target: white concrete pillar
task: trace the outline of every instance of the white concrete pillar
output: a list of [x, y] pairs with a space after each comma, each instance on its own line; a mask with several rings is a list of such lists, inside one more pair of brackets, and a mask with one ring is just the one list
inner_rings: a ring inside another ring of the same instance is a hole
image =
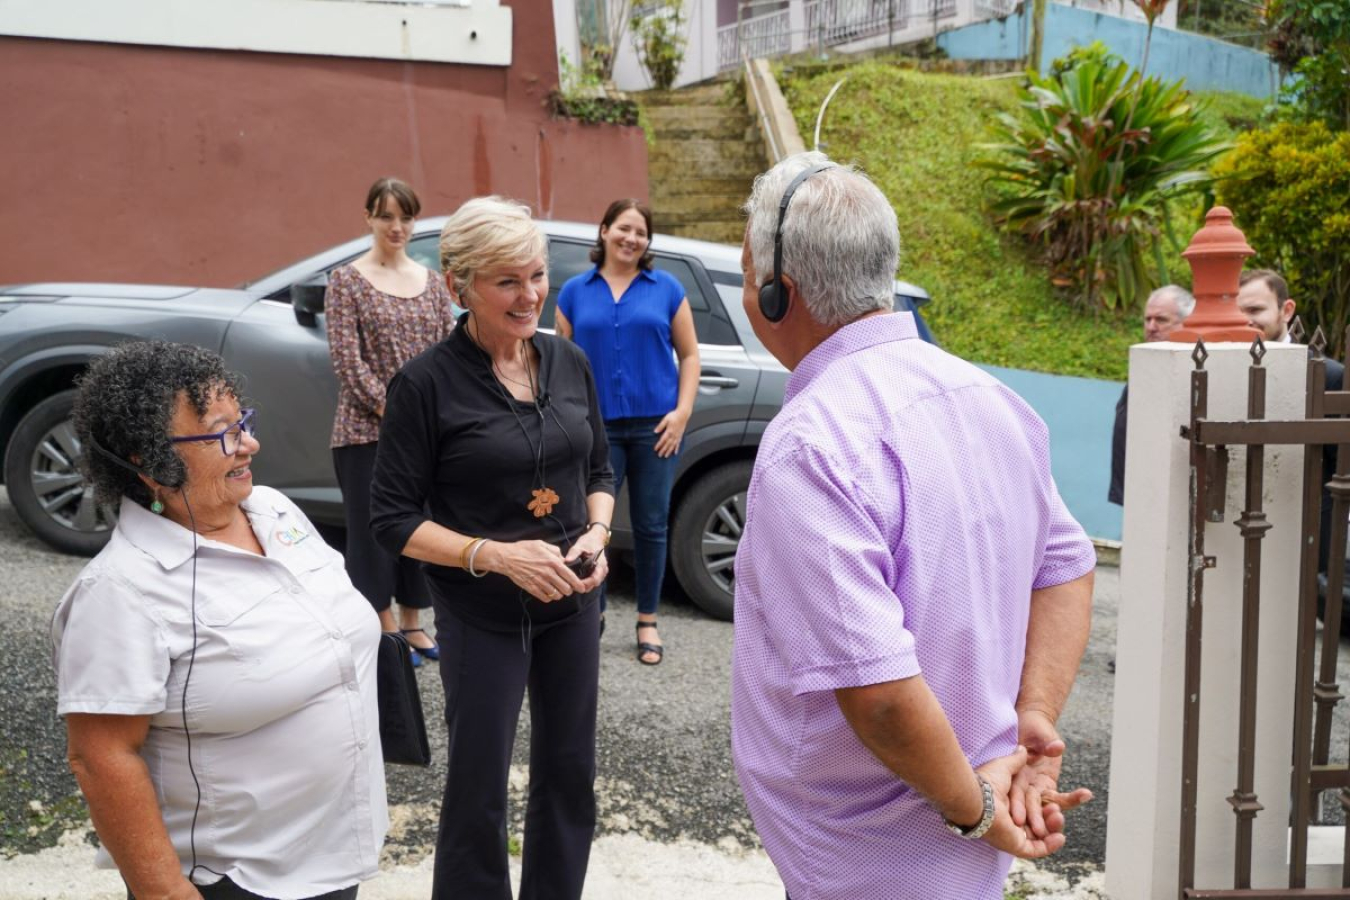
[[[1178, 433], [1190, 416], [1191, 345], [1151, 343], [1131, 347], [1126, 482], [1106, 863], [1107, 888], [1113, 900], [1150, 900], [1176, 896], [1179, 860], [1183, 675], [1188, 576], [1189, 494], [1189, 447]], [[1264, 506], [1271, 528], [1263, 538], [1255, 790], [1265, 809], [1255, 818], [1253, 887], [1287, 886], [1286, 856], [1301, 509], [1302, 447], [1268, 447], [1265, 456]], [[1227, 800], [1236, 787], [1243, 543], [1235, 523], [1244, 505], [1246, 448], [1231, 447], [1225, 521], [1206, 525], [1205, 550], [1218, 564], [1205, 573], [1203, 650], [1197, 819], [1196, 888], [1232, 888], [1236, 818]], [[1237, 344], [1209, 345], [1208, 419], [1237, 420], [1246, 418], [1249, 347]], [[1306, 347], [1267, 344], [1267, 419], [1301, 418], [1305, 401]]]

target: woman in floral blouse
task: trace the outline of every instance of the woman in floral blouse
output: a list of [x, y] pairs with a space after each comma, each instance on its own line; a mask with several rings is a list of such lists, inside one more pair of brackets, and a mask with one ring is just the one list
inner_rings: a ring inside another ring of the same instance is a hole
[[[385, 631], [402, 630], [415, 650], [414, 661], [440, 658], [435, 642], [420, 626], [420, 611], [431, 605], [420, 562], [386, 553], [371, 536], [369, 491], [388, 382], [405, 363], [448, 335], [454, 326], [449, 295], [441, 276], [411, 259], [406, 251], [421, 204], [411, 186], [394, 178], [383, 178], [372, 184], [366, 200], [365, 217], [374, 239], [371, 250], [329, 274], [325, 306], [330, 353], [339, 384], [339, 397], [331, 443], [338, 480], [343, 493], [347, 526], [346, 566], [353, 583], [375, 608]], [[400, 607], [397, 622], [390, 608], [395, 597]]]

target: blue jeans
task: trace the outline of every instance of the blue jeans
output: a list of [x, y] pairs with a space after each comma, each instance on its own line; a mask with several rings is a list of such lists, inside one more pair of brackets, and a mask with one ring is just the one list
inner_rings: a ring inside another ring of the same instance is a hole
[[[655, 446], [660, 436], [654, 430], [661, 417], [612, 419], [605, 423], [617, 496], [626, 479], [629, 483], [629, 513], [634, 536], [637, 607], [639, 613], [654, 614], [657, 609], [667, 560], [667, 537], [670, 500], [678, 454], [665, 458], [656, 455]], [[605, 602], [602, 590], [602, 610]]]

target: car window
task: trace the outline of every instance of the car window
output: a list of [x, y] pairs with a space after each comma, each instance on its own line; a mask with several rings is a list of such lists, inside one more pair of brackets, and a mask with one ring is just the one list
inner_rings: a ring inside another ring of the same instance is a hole
[[439, 251], [439, 234], [434, 233], [416, 238], [409, 243], [407, 253], [413, 260], [431, 270], [437, 272], [441, 271]]
[[693, 263], [684, 258], [655, 254], [654, 267], [669, 273], [679, 280], [684, 289], [691, 308], [699, 343], [723, 345], [739, 345], [739, 341], [734, 328], [724, 312], [719, 299], [705, 290], [704, 285], [695, 272]]

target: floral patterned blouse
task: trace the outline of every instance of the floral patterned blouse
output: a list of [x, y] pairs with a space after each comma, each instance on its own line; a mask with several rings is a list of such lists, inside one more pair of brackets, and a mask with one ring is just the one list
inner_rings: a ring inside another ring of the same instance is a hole
[[329, 274], [325, 305], [327, 333], [332, 361], [339, 384], [339, 397], [330, 446], [339, 447], [376, 442], [379, 436], [380, 418], [376, 411], [384, 406], [387, 382], [411, 359], [450, 334], [455, 325], [449, 293], [441, 276], [431, 271], [421, 294], [410, 298], [394, 296], [378, 290], [351, 265], [345, 265]]

